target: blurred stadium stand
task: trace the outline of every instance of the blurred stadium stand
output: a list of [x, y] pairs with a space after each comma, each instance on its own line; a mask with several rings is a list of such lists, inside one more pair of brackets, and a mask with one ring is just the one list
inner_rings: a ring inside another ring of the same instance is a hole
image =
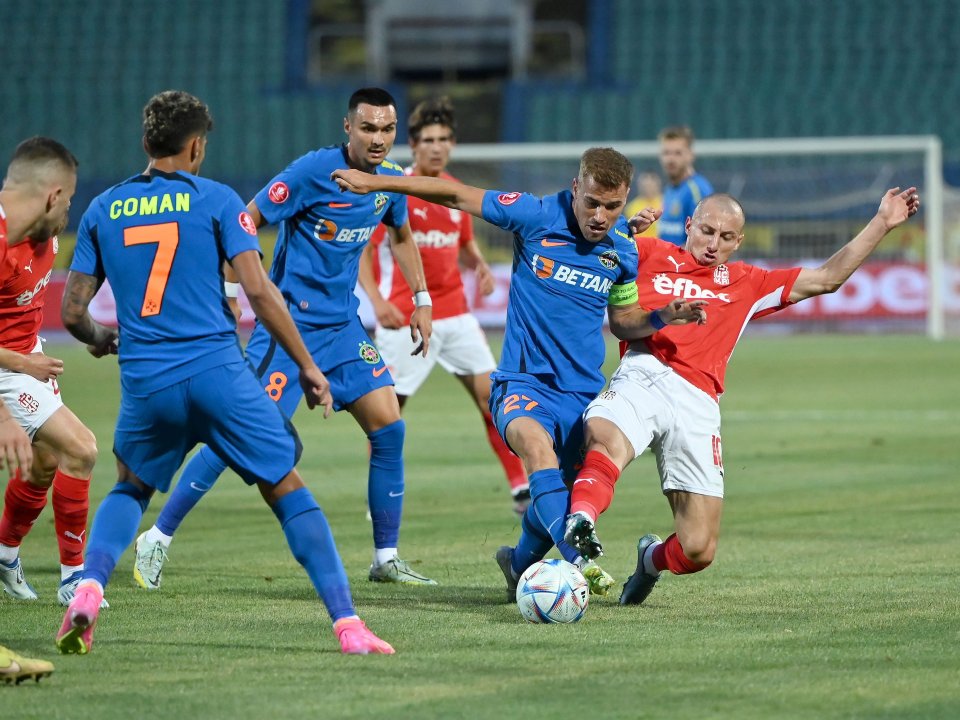
[[[650, 140], [664, 124], [690, 123], [700, 138], [727, 138], [932, 133], [943, 137], [948, 179], [960, 185], [960, 75], [955, 68], [960, 52], [960, 4], [954, 0], [926, 0], [908, 6], [894, 0], [797, 0], [775, 3], [764, 0], [705, 0], [694, 4], [663, 0], [522, 1], [472, 4], [497, 30], [499, 60], [480, 73], [447, 63], [422, 42], [420, 55], [410, 51], [417, 39], [415, 17], [423, 18], [424, 39], [446, 19], [467, 26], [456, 2], [248, 0], [35, 0], [29, 3], [0, 0], [6, 35], [0, 51], [5, 116], [0, 128], [0, 153], [7, 158], [18, 140], [37, 133], [54, 135], [80, 157], [82, 182], [76, 203], [81, 207], [107, 184], [137, 171], [143, 165], [138, 118], [145, 100], [159, 90], [176, 87], [199, 94], [212, 108], [217, 126], [203, 173], [232, 184], [244, 198], [251, 196], [270, 175], [307, 149], [338, 141], [348, 92], [367, 82], [373, 56], [380, 79], [398, 98], [401, 118], [421, 96], [440, 90], [453, 94], [462, 110], [461, 140], [506, 141]], [[379, 36], [390, 39], [392, 56], [363, 51], [376, 18], [388, 18]], [[521, 17], [528, 46], [519, 50], [502, 23]], [[344, 62], [319, 62], [320, 43], [332, 38], [344, 41], [328, 46]], [[436, 78], [430, 78], [429, 57], [436, 57]]]

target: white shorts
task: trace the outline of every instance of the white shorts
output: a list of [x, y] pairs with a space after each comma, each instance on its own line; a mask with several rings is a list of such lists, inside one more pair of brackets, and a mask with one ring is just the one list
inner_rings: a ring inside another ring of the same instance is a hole
[[13, 417], [32, 440], [39, 429], [63, 404], [58, 385], [55, 380], [42, 382], [27, 374], [0, 369], [0, 396]]
[[663, 492], [675, 490], [722, 498], [724, 489], [719, 405], [713, 398], [678, 375], [669, 367], [650, 354], [631, 351], [622, 360], [607, 389], [589, 404], [584, 413], [584, 419], [599, 417], [614, 423], [630, 441], [637, 458], [649, 445], [655, 453]]
[[394, 379], [396, 394], [411, 397], [426, 379], [437, 362], [448, 372], [460, 376], [488, 374], [495, 369], [496, 363], [483, 332], [476, 318], [469, 313], [433, 321], [428, 357], [410, 355], [417, 346], [411, 341], [409, 328], [393, 329], [376, 328], [375, 341]]

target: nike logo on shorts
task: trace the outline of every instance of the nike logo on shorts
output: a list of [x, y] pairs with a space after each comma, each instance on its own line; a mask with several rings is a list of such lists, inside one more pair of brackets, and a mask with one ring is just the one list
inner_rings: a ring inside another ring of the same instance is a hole
[[374, 377], [379, 378], [387, 369], [386, 365], [381, 367], [372, 369], [372, 373]]

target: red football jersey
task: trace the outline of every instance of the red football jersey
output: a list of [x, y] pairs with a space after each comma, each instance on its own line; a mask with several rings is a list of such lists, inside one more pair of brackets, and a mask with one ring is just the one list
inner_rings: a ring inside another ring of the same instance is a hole
[[[408, 213], [413, 237], [420, 251], [427, 287], [432, 299], [434, 320], [461, 315], [468, 311], [458, 260], [460, 249], [473, 239], [471, 214], [438, 205], [410, 196], [408, 200]], [[383, 242], [386, 235], [385, 227], [380, 225], [371, 240], [375, 249], [374, 271], [378, 281], [381, 294], [397, 307], [409, 318], [414, 309], [412, 292], [394, 261], [388, 242]], [[444, 172], [444, 179], [456, 179]]]
[[659, 309], [677, 298], [707, 300], [707, 325], [667, 326], [642, 341], [652, 354], [671, 367], [681, 376], [716, 399], [722, 394], [726, 368], [735, 346], [750, 319], [767, 315], [790, 305], [789, 297], [801, 267], [768, 271], [742, 262], [710, 267], [699, 265], [685, 249], [657, 238], [641, 237], [636, 239], [639, 255], [638, 289], [640, 305], [651, 310]]
[[0, 310], [0, 346], [21, 353], [31, 353], [35, 347], [42, 319], [45, 289], [51, 278], [54, 258], [58, 248], [58, 241], [56, 237], [40, 242], [28, 240], [11, 247], [7, 245], [5, 218], [0, 210]]

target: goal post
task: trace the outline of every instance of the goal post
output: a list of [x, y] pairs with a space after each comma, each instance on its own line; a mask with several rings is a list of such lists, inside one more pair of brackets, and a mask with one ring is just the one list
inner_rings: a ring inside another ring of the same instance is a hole
[[[958, 278], [951, 277], [947, 294], [942, 147], [937, 135], [719, 140], [698, 140], [695, 145], [696, 166], [719, 191], [730, 192], [742, 201], [747, 213], [746, 238], [737, 258], [763, 265], [821, 263], [854, 235], [872, 215], [881, 196], [888, 187], [918, 185], [922, 196], [921, 223], [908, 223], [891, 234], [857, 274], [836, 294], [818, 304], [813, 301], [796, 306], [796, 328], [925, 332], [931, 339], [942, 339], [946, 332], [945, 306], [957, 304]], [[591, 146], [612, 146], [630, 158], [638, 171], [659, 171], [657, 142], [601, 140], [588, 142], [493, 144], [460, 144], [452, 154], [450, 171], [464, 182], [486, 188], [527, 191], [543, 196], [569, 186], [582, 151]], [[476, 223], [477, 235], [494, 255], [507, 253], [512, 240], [503, 232]], [[398, 143], [390, 158], [405, 164], [411, 157], [409, 148]], [[777, 315], [790, 319], [794, 308]]]

